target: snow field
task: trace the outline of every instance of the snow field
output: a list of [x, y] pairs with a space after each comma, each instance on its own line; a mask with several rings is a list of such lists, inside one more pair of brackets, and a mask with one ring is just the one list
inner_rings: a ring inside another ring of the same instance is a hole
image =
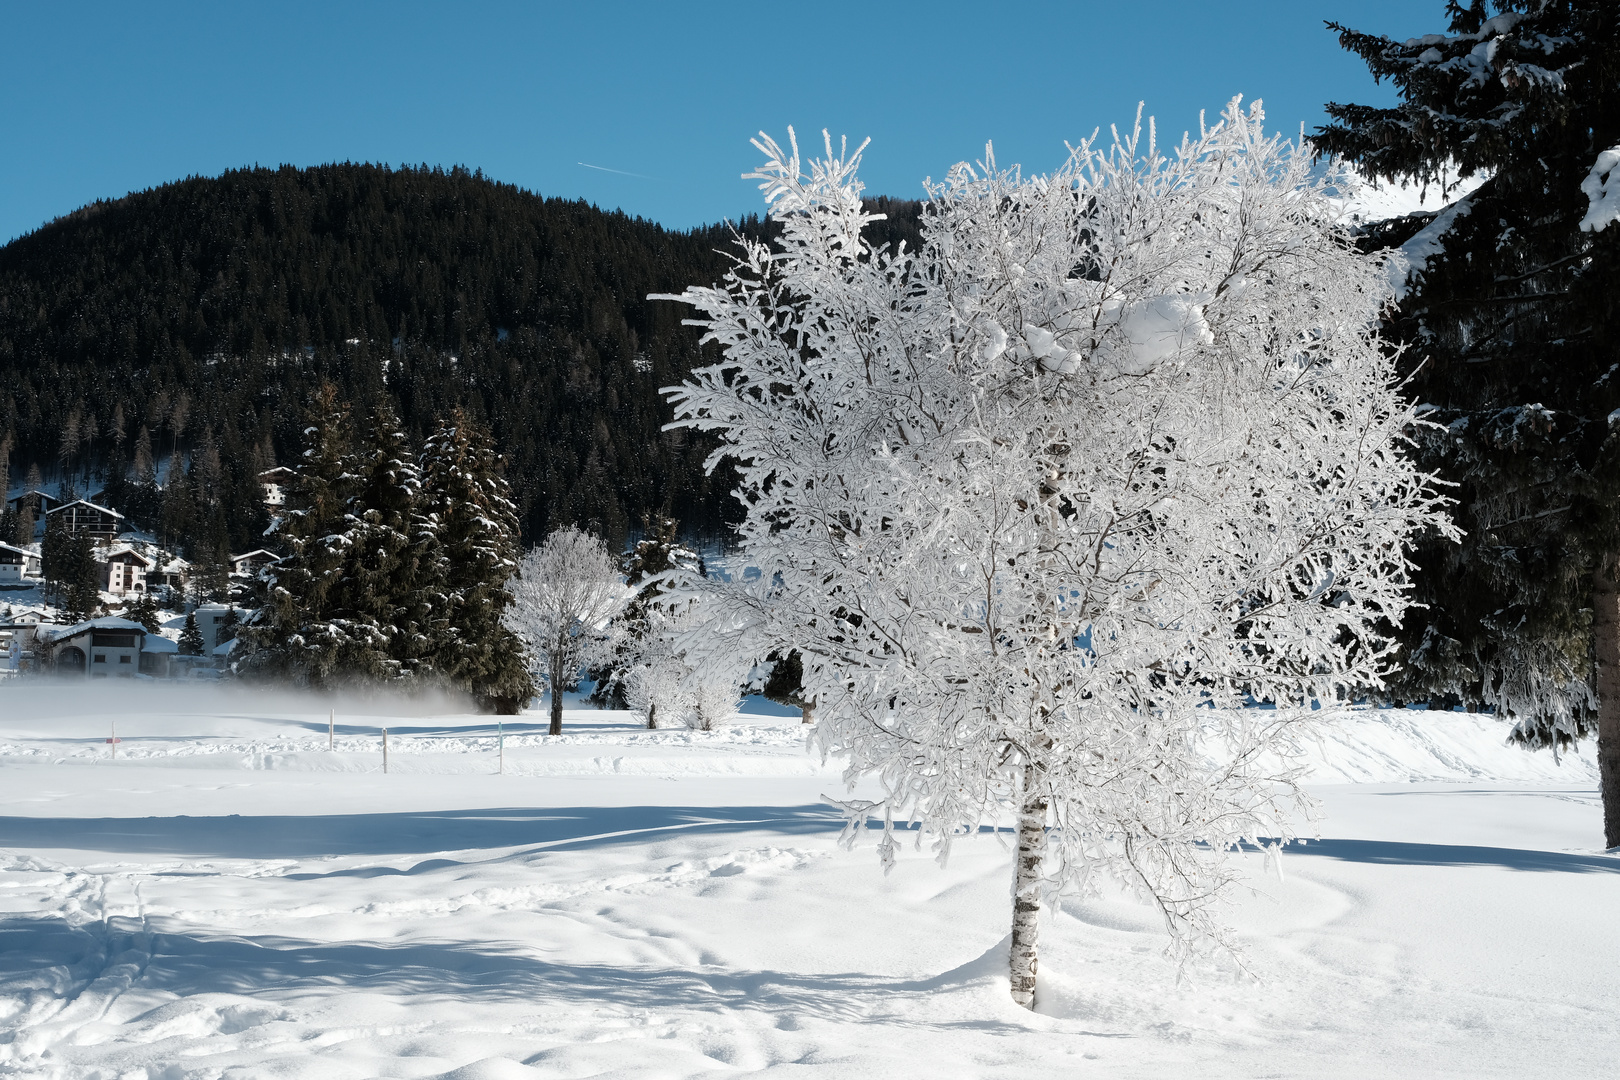
[[[1070, 904], [1043, 923], [1042, 992], [1034, 1015], [1012, 1006], [1004, 973], [1011, 857], [990, 835], [960, 846], [945, 870], [909, 848], [886, 879], [871, 849], [839, 850], [837, 816], [818, 796], [840, 792], [839, 765], [809, 758], [797, 719], [748, 716], [721, 732], [644, 732], [623, 715], [571, 709], [560, 740], [536, 734], [544, 715], [518, 717], [497, 777], [490, 717], [338, 712], [338, 750], [325, 751], [326, 707], [205, 694], [124, 701], [117, 763], [103, 741], [110, 702], [72, 713], [0, 687], [0, 1076], [166, 1080], [251, 1077], [925, 1076], [1607, 1076], [1617, 1040], [1620, 860], [1597, 853], [1598, 813], [1591, 755], [1533, 755], [1501, 746], [1501, 726], [1466, 714], [1370, 713], [1351, 718], [1315, 751], [1322, 839], [1283, 857], [1280, 878], [1255, 856], [1251, 884], [1229, 911], [1256, 979], [1217, 961], [1195, 965], [1185, 982], [1159, 957], [1166, 939], [1152, 912], [1123, 896]], [[382, 775], [377, 727], [390, 727], [390, 775]]]

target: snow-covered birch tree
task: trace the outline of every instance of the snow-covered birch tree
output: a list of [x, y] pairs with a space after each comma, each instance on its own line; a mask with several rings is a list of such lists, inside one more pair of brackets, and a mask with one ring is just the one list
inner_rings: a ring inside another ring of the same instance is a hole
[[529, 551], [520, 562], [518, 576], [510, 585], [513, 601], [502, 616], [503, 624], [524, 642], [537, 670], [546, 680], [550, 706], [550, 735], [562, 734], [562, 693], [584, 667], [612, 653], [608, 624], [628, 598], [613, 557], [599, 538], [569, 526], [552, 532], [541, 545]]
[[881, 859], [893, 862], [894, 822], [911, 820], [943, 861], [957, 840], [1012, 813], [1017, 837], [1010, 964], [1012, 997], [1034, 1004], [1038, 911], [1053, 892], [1094, 890], [1105, 875], [1133, 886], [1160, 909], [1178, 956], [1200, 941], [1226, 941], [1214, 903], [1236, 873], [1225, 860], [1234, 844], [1285, 841], [1304, 798], [1287, 763], [1298, 739], [1353, 687], [1377, 684], [1391, 648], [1379, 630], [1403, 615], [1409, 534], [1443, 519], [1404, 442], [1414, 420], [1373, 326], [1389, 295], [1380, 258], [1357, 255], [1336, 223], [1329, 175], [1312, 175], [1309, 150], [1263, 134], [1261, 110], [1231, 104], [1219, 123], [1164, 153], [1150, 131], [1077, 146], [1065, 166], [1046, 178], [965, 163], [928, 188], [923, 251], [874, 250], [864, 241], [857, 150], [810, 163], [762, 135], [759, 180], [781, 235], [776, 247], [747, 241], [724, 284], [683, 293], [723, 358], [670, 391], [678, 424], [717, 432], [741, 476], [743, 557], [763, 575], [733, 600], [765, 648], [800, 650], [805, 695], [818, 705], [814, 745], [849, 758], [848, 782], [875, 777], [884, 799], [845, 802], [851, 843], [871, 818], [882, 818]]

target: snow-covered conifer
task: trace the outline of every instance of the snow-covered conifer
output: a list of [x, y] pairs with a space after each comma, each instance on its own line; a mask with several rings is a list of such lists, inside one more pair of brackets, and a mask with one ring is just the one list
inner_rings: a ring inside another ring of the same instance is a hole
[[518, 578], [512, 583], [513, 602], [503, 616], [503, 623], [523, 641], [537, 671], [546, 679], [550, 704], [550, 735], [562, 734], [562, 693], [575, 682], [581, 670], [610, 654], [613, 645], [608, 625], [627, 599], [616, 562], [599, 538], [569, 526], [550, 534], [543, 544], [530, 550], [521, 561]]
[[153, 635], [161, 632], [161, 622], [156, 602], [149, 593], [142, 593], [127, 610], [124, 617], [141, 624]]
[[1407, 347], [1400, 369], [1432, 425], [1420, 441], [1421, 457], [1454, 487], [1462, 544], [1429, 537], [1417, 547], [1414, 598], [1424, 606], [1401, 630], [1403, 668], [1389, 690], [1399, 700], [1486, 707], [1515, 723], [1514, 737], [1531, 746], [1554, 745], [1597, 734], [1606, 846], [1620, 846], [1620, 394], [1613, 343], [1620, 328], [1613, 287], [1620, 274], [1620, 121], [1620, 7], [1611, 0], [1474, 0], [1447, 5], [1447, 32], [1397, 39], [1332, 26], [1378, 79], [1398, 87], [1400, 100], [1391, 108], [1333, 104], [1317, 145], [1357, 162], [1367, 175], [1432, 183], [1460, 172], [1485, 182], [1440, 213], [1392, 220], [1373, 230], [1372, 243], [1400, 244], [1413, 258], [1400, 270], [1407, 288], [1384, 333]]
[[194, 611], [187, 613], [183, 627], [179, 638], [177, 652], [182, 655], [199, 656], [204, 652], [205, 644]]
[[301, 684], [320, 685], [332, 680], [338, 669], [346, 636], [337, 624], [347, 543], [344, 513], [356, 479], [349, 469], [350, 414], [330, 383], [319, 390], [304, 432], [304, 449], [288, 483], [286, 509], [267, 533], [273, 542], [287, 549], [285, 558], [261, 571], [257, 611], [246, 621], [241, 636], [243, 653], [237, 668], [245, 674], [288, 678]]
[[433, 621], [443, 612], [443, 574], [435, 528], [419, 512], [421, 482], [413, 452], [390, 407], [379, 405], [364, 449], [351, 466], [353, 485], [343, 508], [339, 578], [330, 620], [340, 642], [335, 665], [347, 676], [373, 680], [387, 680], [424, 673], [439, 638]]
[[518, 567], [518, 515], [503, 473], [503, 463], [486, 431], [458, 407], [425, 443], [420, 457], [424, 514], [435, 525], [444, 579], [444, 607], [432, 663], [439, 674], [473, 694], [483, 708], [506, 714], [518, 713], [535, 692], [534, 680], [523, 661], [521, 644], [500, 621], [512, 599], [508, 584]]
[[[1222, 934], [1211, 907], [1235, 874], [1224, 859], [1236, 841], [1291, 836], [1290, 813], [1303, 799], [1287, 761], [1295, 741], [1355, 687], [1377, 684], [1390, 648], [1377, 629], [1405, 610], [1406, 541], [1415, 527], [1439, 521], [1434, 498], [1403, 450], [1414, 412], [1398, 395], [1374, 324], [1390, 293], [1381, 260], [1358, 255], [1336, 225], [1326, 177], [1312, 176], [1310, 151], [1263, 135], [1260, 112], [1232, 104], [1218, 124], [1165, 154], [1141, 128], [1110, 146], [1082, 142], [1051, 177], [960, 165], [930, 191], [922, 252], [871, 250], [856, 172], [860, 151], [811, 164], [762, 136], [759, 180], [782, 232], [777, 250], [748, 241], [724, 286], [685, 292], [722, 359], [670, 392], [680, 424], [718, 432], [741, 477], [743, 555], [762, 576], [730, 594], [738, 622], [753, 627], [755, 652], [797, 648], [817, 711], [814, 745], [849, 758], [848, 779], [875, 778], [885, 797], [847, 803], [852, 841], [873, 814], [883, 820], [882, 860], [895, 858], [894, 820], [915, 820], [942, 860], [957, 840], [1010, 810], [1018, 831], [1010, 973], [1015, 1000], [1034, 1001], [1037, 915], [1046, 890], [1088, 891], [1110, 874], [1157, 904], [1177, 952]], [[741, 652], [734, 632], [686, 640], [687, 651]]]

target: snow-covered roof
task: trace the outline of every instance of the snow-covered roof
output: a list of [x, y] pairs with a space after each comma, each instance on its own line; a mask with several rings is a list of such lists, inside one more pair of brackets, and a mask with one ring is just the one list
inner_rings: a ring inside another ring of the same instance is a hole
[[266, 556], [272, 560], [278, 560], [280, 557], [270, 550], [261, 548], [238, 555], [232, 555], [229, 561], [236, 562], [241, 561], [252, 557], [261, 555]]
[[0, 550], [10, 551], [31, 558], [39, 558], [38, 554], [34, 552], [8, 543], [0, 542]]
[[144, 635], [150, 633], [144, 625], [136, 621], [115, 617], [103, 617], [85, 621], [53, 633], [53, 640], [64, 640], [94, 630], [126, 630], [137, 631]]
[[80, 499], [60, 505], [48, 511], [47, 514], [53, 514], [74, 506], [84, 506], [120, 519], [125, 516], [110, 508], [93, 503], [87, 500]]
[[130, 555], [139, 560], [149, 567], [155, 564], [155, 560], [148, 557], [129, 545], [117, 545], [96, 561], [107, 562], [120, 555]]
[[178, 642], [158, 634], [148, 633], [142, 643], [142, 652], [162, 654], [160, 653], [174, 654], [178, 652]]
[[59, 497], [39, 489], [35, 488], [26, 490], [14, 496], [10, 496], [7, 500], [8, 502], [20, 500], [31, 495], [38, 495], [45, 499], [55, 502], [60, 502]]
[[278, 476], [283, 474], [290, 475], [294, 475], [294, 470], [288, 467], [282, 466], [276, 466], [260, 472], [257, 476], [261, 477]]
[[233, 638], [218, 645], [212, 650], [212, 654], [216, 656], [228, 656], [236, 646], [239, 639]]

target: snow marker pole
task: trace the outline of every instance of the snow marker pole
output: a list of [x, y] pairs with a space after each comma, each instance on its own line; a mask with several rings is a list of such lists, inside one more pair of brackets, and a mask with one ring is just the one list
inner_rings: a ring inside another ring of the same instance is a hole
[[386, 776], [388, 772], [388, 730], [385, 726], [382, 731], [383, 770]]
[[498, 719], [498, 774], [504, 774], [504, 723], [503, 719]]
[[329, 713], [329, 751], [335, 749], [335, 708]]

